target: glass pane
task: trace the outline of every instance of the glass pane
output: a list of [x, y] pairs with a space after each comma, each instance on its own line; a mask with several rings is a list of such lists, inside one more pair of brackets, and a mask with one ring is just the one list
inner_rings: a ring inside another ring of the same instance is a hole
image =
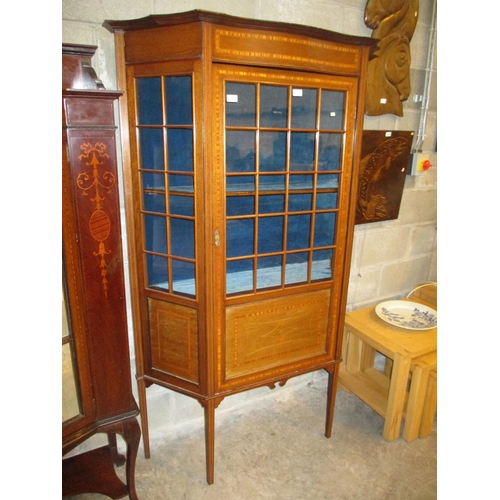
[[310, 128], [308, 129], [316, 128], [317, 89], [312, 89], [292, 88], [292, 128]]
[[308, 211], [312, 209], [312, 194], [290, 194], [289, 197], [288, 212], [304, 211]]
[[156, 286], [168, 290], [168, 263], [167, 258], [154, 255], [148, 254], [146, 255], [147, 277], [147, 286]]
[[335, 225], [336, 217], [336, 213], [332, 212], [327, 213], [319, 213], [315, 215], [314, 242], [314, 247], [329, 246], [334, 244]]
[[313, 189], [313, 175], [303, 174], [305, 175], [290, 175], [290, 190], [309, 189]]
[[268, 253], [283, 251], [283, 225], [284, 219], [283, 215], [278, 217], [263, 217], [258, 219], [258, 253]]
[[172, 259], [172, 287], [174, 292], [196, 296], [195, 283], [195, 265], [193, 263]]
[[229, 294], [234, 293], [249, 292], [253, 291], [253, 259], [244, 259], [246, 260], [230, 261], [226, 263], [226, 293]]
[[261, 85], [260, 96], [261, 101], [260, 120], [260, 127], [266, 127], [283, 128], [287, 126], [287, 99], [288, 91], [286, 87], [279, 87], [275, 86]]
[[254, 252], [254, 219], [237, 219], [235, 220], [228, 220], [226, 224], [226, 254], [228, 258], [248, 255], [252, 255]]
[[144, 206], [145, 211], [161, 213], [166, 214], [166, 206], [165, 195], [158, 193], [144, 192], [143, 198]]
[[246, 215], [250, 215], [255, 213], [255, 200], [254, 196], [228, 196], [226, 200], [226, 215], [229, 216]]
[[285, 207], [285, 195], [259, 195], [259, 213], [263, 214], [268, 213], [274, 213], [283, 212]]
[[194, 231], [194, 222], [190, 220], [172, 218], [170, 220], [170, 226], [171, 236], [170, 240], [171, 250], [171, 254], [174, 255], [194, 259], [195, 252]]
[[343, 129], [344, 99], [344, 92], [331, 91], [327, 90], [322, 90], [322, 96], [320, 126], [321, 129], [329, 129], [338, 130]]
[[229, 192], [255, 192], [255, 177], [252, 175], [249, 176], [228, 176], [226, 180], [226, 190]]
[[331, 249], [326, 250], [314, 251], [313, 254], [312, 270], [311, 279], [316, 280], [331, 279], [332, 275], [332, 268], [333, 250]]
[[322, 175], [318, 175], [318, 186], [317, 184], [318, 189], [334, 189], [338, 188], [338, 181], [339, 175], [337, 174], [320, 174]]
[[254, 84], [231, 83], [229, 81], [226, 85], [226, 126], [255, 126], [256, 122], [256, 88]]
[[294, 283], [307, 282], [308, 264], [308, 252], [289, 254], [286, 257], [285, 280], [285, 284], [290, 284]]
[[260, 132], [260, 138], [259, 165], [259, 169], [261, 172], [280, 171], [286, 171], [286, 132]]
[[282, 255], [278, 255], [278, 256], [262, 257], [258, 259], [257, 280], [257, 287], [258, 289], [281, 286]]
[[138, 78], [136, 80], [138, 115], [138, 123], [142, 125], [159, 125], [163, 123], [162, 118], [161, 85], [160, 78], [156, 77], [154, 78]]
[[144, 214], [145, 241], [145, 250], [167, 254], [166, 239], [166, 221], [165, 217]]
[[241, 131], [227, 131], [226, 136], [226, 170], [229, 172], [255, 172], [255, 132]]
[[194, 193], [194, 180], [192, 176], [188, 175], [181, 175], [169, 174], [168, 177], [169, 187], [169, 191], [177, 191], [190, 193]]
[[167, 124], [173, 124], [177, 125], [182, 124], [192, 124], [192, 91], [191, 76], [172, 76], [165, 78], [166, 86], [166, 103], [167, 111], [166, 115], [167, 119]]
[[259, 178], [259, 191], [281, 191], [285, 189], [285, 175], [261, 175]]
[[192, 130], [188, 129], [169, 129], [167, 132], [167, 142], [168, 146], [167, 150], [168, 156], [168, 169], [171, 171], [176, 171], [193, 172], [193, 149]]
[[316, 202], [316, 210], [324, 210], [333, 209], [337, 208], [337, 192], [328, 192], [326, 193], [317, 193]]
[[171, 194], [169, 197], [169, 210], [170, 214], [189, 216], [194, 216], [194, 201], [193, 197], [189, 196], [180, 196]]
[[290, 250], [305, 248], [309, 247], [309, 240], [311, 225], [311, 216], [309, 215], [294, 215], [288, 217], [287, 249]]
[[140, 161], [142, 169], [160, 170], [164, 170], [163, 136], [162, 129], [138, 129], [140, 145]]
[[314, 165], [315, 133], [305, 133], [293, 132], [291, 135], [290, 160], [290, 170], [310, 171], [313, 170]]
[[69, 338], [72, 331], [70, 326], [68, 314], [68, 302], [66, 296], [66, 289], [65, 284], [66, 282], [65, 275], [63, 275], [62, 294], [62, 339]]
[[80, 413], [78, 393], [75, 376], [70, 342], [62, 345], [62, 423], [76, 416]]
[[340, 155], [342, 144], [342, 136], [338, 134], [325, 134], [320, 134], [318, 165], [318, 170], [340, 170]]
[[156, 174], [158, 173], [143, 172], [142, 175], [143, 189], [151, 189], [155, 190], [164, 191], [165, 189], [165, 179], [163, 173]]

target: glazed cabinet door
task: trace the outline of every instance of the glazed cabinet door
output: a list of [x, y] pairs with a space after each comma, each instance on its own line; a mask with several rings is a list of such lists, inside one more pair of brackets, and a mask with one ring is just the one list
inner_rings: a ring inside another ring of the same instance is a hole
[[75, 236], [78, 231], [76, 220], [76, 212], [73, 200], [72, 181], [68, 157], [67, 136], [63, 132], [62, 193], [62, 236], [63, 241], [62, 252], [63, 256], [62, 283], [62, 419], [63, 439], [91, 424], [95, 417], [95, 413], [92, 403], [93, 397], [87, 340], [85, 329], [83, 299], [83, 291], [81, 271], [79, 264], [80, 260], [80, 253]]
[[203, 332], [204, 305], [203, 245], [204, 237], [202, 148], [201, 143], [201, 100], [200, 63], [188, 61], [134, 66], [127, 69], [128, 93], [135, 105], [129, 107], [129, 118], [133, 190], [133, 231], [135, 235], [135, 258], [131, 263], [132, 271], [138, 275], [137, 307], [141, 310], [141, 325], [146, 374], [196, 391], [199, 384], [199, 331]]
[[215, 276], [220, 308], [216, 317], [220, 343], [218, 387], [224, 390], [320, 365], [333, 361], [346, 245], [346, 234], [352, 170], [353, 138], [347, 131], [354, 128], [357, 79], [218, 64], [215, 71], [214, 106], [215, 184], [215, 210], [214, 230], [220, 237]]

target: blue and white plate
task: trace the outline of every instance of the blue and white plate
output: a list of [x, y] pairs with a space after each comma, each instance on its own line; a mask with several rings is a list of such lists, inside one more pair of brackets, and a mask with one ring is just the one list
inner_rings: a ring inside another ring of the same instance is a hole
[[377, 305], [375, 309], [376, 314], [383, 320], [393, 325], [403, 328], [413, 330], [427, 330], [437, 327], [437, 311], [432, 308], [419, 303], [405, 300], [393, 300], [383, 302]]

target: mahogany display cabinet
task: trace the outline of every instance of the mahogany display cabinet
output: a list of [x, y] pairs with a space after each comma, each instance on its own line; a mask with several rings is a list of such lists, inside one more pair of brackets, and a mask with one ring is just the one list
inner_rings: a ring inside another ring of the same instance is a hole
[[[141, 432], [137, 418], [138, 408], [133, 398], [126, 312], [116, 153], [116, 127], [114, 123], [114, 103], [122, 93], [106, 91], [90, 64], [97, 47], [93, 46], [62, 44], [62, 195], [63, 297], [62, 369], [62, 497], [86, 492], [103, 494], [115, 499], [128, 495], [131, 500], [136, 500], [134, 472]], [[108, 445], [67, 457], [68, 453], [97, 433], [107, 434]], [[117, 452], [117, 434], [123, 437], [127, 446], [126, 458]], [[126, 464], [126, 484], [116, 475], [115, 466]]]
[[121, 100], [121, 121], [138, 385], [145, 454], [149, 456], [146, 388], [154, 383], [197, 399], [204, 408], [208, 483], [214, 481], [214, 437], [215, 409], [226, 396], [261, 386], [274, 387], [295, 376], [322, 369], [329, 373], [326, 436], [331, 435], [350, 263], [355, 212], [357, 172], [363, 117], [366, 66], [373, 40], [303, 26], [246, 19], [202, 11], [157, 16], [127, 21], [105, 21], [104, 26], [114, 33], [119, 87], [125, 91], [126, 99]]

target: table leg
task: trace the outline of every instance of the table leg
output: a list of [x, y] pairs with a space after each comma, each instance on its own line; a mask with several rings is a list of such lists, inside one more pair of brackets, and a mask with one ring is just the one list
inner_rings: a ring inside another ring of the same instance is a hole
[[437, 409], [437, 370], [434, 370], [429, 373], [427, 393], [423, 408], [420, 428], [418, 437], [423, 438], [427, 436], [432, 432], [432, 428]]
[[[345, 371], [346, 367], [347, 351], [347, 347], [349, 338], [349, 334], [348, 329], [344, 328], [342, 343], [342, 354], [341, 361], [339, 364], [339, 374], [344, 371]], [[346, 387], [338, 380], [338, 390], [348, 393], [352, 392]]]
[[403, 438], [407, 441], [411, 441], [417, 437], [418, 437], [422, 415], [423, 408], [426, 396], [429, 373], [429, 366], [422, 366], [417, 364], [413, 367], [409, 394], [403, 431]]
[[355, 335], [349, 334], [347, 350], [346, 356], [345, 367], [346, 371], [351, 373], [360, 371], [362, 362], [363, 342]]
[[410, 354], [395, 354], [393, 362], [392, 375], [390, 383], [387, 408], [386, 412], [383, 436], [386, 440], [390, 441], [399, 437], [405, 400], [406, 390], [410, 368]]

